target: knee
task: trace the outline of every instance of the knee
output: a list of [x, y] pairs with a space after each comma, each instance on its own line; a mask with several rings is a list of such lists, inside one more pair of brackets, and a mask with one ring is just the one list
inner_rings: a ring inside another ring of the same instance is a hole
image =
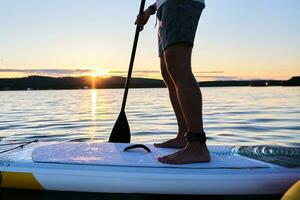
[[167, 70], [169, 74], [172, 78], [176, 85], [180, 84], [184, 84], [187, 81], [193, 77], [192, 71], [191, 68], [191, 54], [192, 48], [183, 44], [179, 44], [167, 48], [164, 52], [164, 57]]

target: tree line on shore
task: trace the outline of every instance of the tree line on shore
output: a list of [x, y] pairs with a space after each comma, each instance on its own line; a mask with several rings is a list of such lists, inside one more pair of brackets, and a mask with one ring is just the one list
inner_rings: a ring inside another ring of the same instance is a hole
[[[27, 76], [29, 77], [17, 78], [0, 78], [0, 90], [38, 90], [61, 89], [85, 89], [98, 88], [96, 89], [105, 88], [124, 88], [126, 78], [117, 76], [104, 78], [98, 77], [92, 78], [88, 76], [80, 77], [64, 77], [56, 78], [58, 77], [36, 76]], [[223, 87], [246, 86], [288, 86], [300, 86], [300, 76], [295, 76], [288, 80], [237, 80], [215, 81], [209, 81], [199, 82], [199, 85], [203, 87]], [[140, 78], [132, 78], [130, 85], [131, 88], [160, 88], [165, 87], [164, 82], [158, 79]]]

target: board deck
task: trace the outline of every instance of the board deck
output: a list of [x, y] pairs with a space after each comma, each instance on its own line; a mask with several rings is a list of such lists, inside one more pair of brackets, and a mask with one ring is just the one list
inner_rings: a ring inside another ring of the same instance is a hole
[[7, 188], [37, 189], [61, 191], [92, 192], [117, 193], [169, 194], [225, 195], [246, 194], [282, 194], [300, 178], [300, 166], [291, 168], [266, 162], [239, 154], [240, 147], [228, 146], [209, 146], [213, 162], [181, 165], [172, 165], [162, 164], [157, 161], [157, 156], [169, 154], [177, 150], [171, 149], [159, 149], [147, 144], [153, 153], [148, 153], [141, 149], [133, 149], [126, 153], [122, 150], [130, 144], [86, 142], [37, 142], [0, 154], [0, 173], [1, 179], [0, 186]]
[[216, 168], [214, 169], [255, 168], [269, 168], [269, 165], [262, 162], [243, 157], [235, 154], [230, 146], [213, 146], [209, 147], [211, 154], [211, 162], [205, 163], [183, 164], [177, 165], [163, 164], [157, 161], [157, 157], [168, 155], [177, 151], [176, 149], [172, 149], [156, 148], [152, 145], [146, 145], [151, 150], [151, 154], [141, 149], [134, 149], [127, 152], [123, 151], [125, 147], [129, 147], [129, 144], [103, 143], [94, 143], [70, 142], [68, 143], [58, 144], [42, 146], [37, 148], [33, 151], [32, 156], [34, 162], [47, 163], [76, 164], [95, 165], [118, 166], [144, 167], [169, 168], [180, 168], [211, 169]]

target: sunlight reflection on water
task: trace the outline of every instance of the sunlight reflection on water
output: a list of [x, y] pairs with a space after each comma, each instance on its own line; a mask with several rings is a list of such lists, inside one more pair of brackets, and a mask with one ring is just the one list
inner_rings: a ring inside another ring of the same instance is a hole
[[[0, 113], [0, 135], [3, 140], [25, 140], [36, 138], [49, 141], [74, 140], [95, 140], [106, 141], [119, 113], [123, 93], [123, 89], [109, 89], [105, 90], [55, 90], [43, 91], [0, 91], [1, 108]], [[209, 144], [246, 145], [269, 144], [292, 146], [300, 146], [300, 91], [298, 87], [266, 87], [262, 88], [240, 87], [228, 87], [224, 88], [202, 88], [204, 103], [203, 109], [205, 129], [209, 139]], [[132, 134], [132, 142], [140, 142], [151, 143], [155, 141], [161, 141], [174, 136], [177, 130], [176, 122], [168, 98], [167, 89], [130, 89], [126, 111]]]

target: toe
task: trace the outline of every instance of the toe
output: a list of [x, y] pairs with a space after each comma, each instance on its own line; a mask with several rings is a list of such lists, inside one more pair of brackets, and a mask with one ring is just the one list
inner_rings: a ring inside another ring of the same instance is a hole
[[158, 160], [159, 162], [164, 163], [168, 163], [168, 159], [167, 156], [162, 156], [164, 157], [159, 157]]
[[171, 164], [169, 159], [167, 158], [166, 158], [162, 161], [166, 164]]
[[162, 142], [164, 143], [154, 143], [154, 146], [157, 147], [166, 147], [170, 145], [166, 142]]
[[162, 163], [165, 163], [163, 158], [158, 158], [158, 161]]
[[165, 157], [159, 157], [157, 158], [159, 162], [163, 162], [164, 158]]
[[177, 162], [176, 163], [176, 158], [170, 157], [168, 159], [168, 163], [171, 164], [176, 164]]
[[160, 147], [161, 145], [161, 143], [154, 143], [155, 148], [156, 147]]
[[168, 164], [173, 164], [174, 161], [173, 160], [171, 155], [168, 155], [163, 157], [159, 160], [163, 163]]

